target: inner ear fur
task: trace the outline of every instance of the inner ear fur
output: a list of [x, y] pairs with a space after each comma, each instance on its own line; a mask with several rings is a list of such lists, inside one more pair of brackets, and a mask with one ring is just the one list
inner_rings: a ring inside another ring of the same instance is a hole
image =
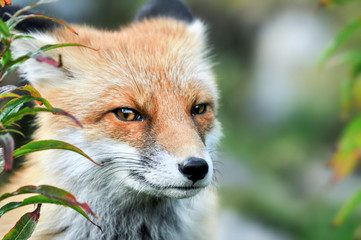
[[[61, 67], [57, 67], [45, 62], [40, 62], [34, 58], [30, 58], [32, 59], [27, 60], [19, 66], [18, 70], [22, 77], [23, 77], [36, 87], [47, 83], [56, 84], [65, 79], [69, 77], [69, 73]], [[14, 58], [17, 58], [21, 56], [25, 55], [30, 52], [36, 51], [45, 45], [50, 44], [56, 44], [57, 42], [52, 38], [48, 35], [39, 33], [30, 35], [35, 39], [30, 39], [28, 38], [15, 40], [12, 44], [11, 48]], [[43, 58], [44, 57], [53, 59], [57, 61], [59, 57], [59, 51], [55, 50], [51, 50], [40, 54]]]

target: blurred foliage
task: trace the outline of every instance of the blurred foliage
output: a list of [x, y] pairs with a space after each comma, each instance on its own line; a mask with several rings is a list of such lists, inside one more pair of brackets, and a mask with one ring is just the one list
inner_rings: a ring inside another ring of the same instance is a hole
[[[315, 193], [310, 193], [300, 182], [300, 178], [305, 178], [312, 167], [317, 162], [327, 166], [330, 155], [342, 125], [339, 120], [339, 116], [336, 99], [328, 97], [323, 89], [319, 89], [323, 94], [319, 93], [319, 97], [307, 100], [297, 108], [286, 118], [277, 124], [269, 125], [257, 124], [257, 119], [247, 111], [253, 106], [250, 101], [252, 73], [248, 69], [253, 58], [248, 59], [236, 52], [232, 52], [232, 47], [227, 48], [221, 41], [217, 41], [216, 52], [218, 65], [215, 66], [222, 94], [220, 116], [224, 127], [225, 137], [223, 143], [223, 149], [240, 161], [242, 165], [249, 169], [251, 176], [249, 182], [240, 184], [238, 188], [224, 188], [221, 192], [221, 199], [224, 206], [234, 208], [242, 215], [250, 216], [275, 229], [288, 233], [291, 239], [352, 239], [359, 226], [361, 217], [356, 215], [350, 216], [347, 222], [336, 228], [332, 227], [332, 220], [340, 207], [337, 201], [330, 201], [328, 193], [331, 187], [322, 187]], [[350, 97], [350, 80], [343, 84], [341, 101], [343, 119], [348, 105], [350, 110], [354, 109], [349, 105], [354, 103], [355, 92]], [[325, 74], [328, 81], [322, 83], [330, 86], [334, 84], [330, 81], [342, 77], [343, 71], [337, 68], [338, 74], [328, 69], [330, 75]], [[328, 49], [327, 54], [331, 57], [344, 43], [350, 43], [346, 36], [338, 36], [339, 42], [336, 47], [333, 41], [333, 50]], [[320, 108], [315, 106], [315, 102], [322, 97], [326, 98], [326, 104]], [[346, 54], [343, 58], [346, 62], [359, 56]], [[359, 29], [358, 24], [348, 27], [356, 33]], [[338, 16], [343, 19], [348, 19], [347, 12]], [[353, 36], [351, 32], [341, 32], [341, 34]], [[310, 179], [309, 188], [312, 188], [312, 179]], [[240, 21], [235, 16], [232, 21]], [[242, 26], [241, 22], [238, 27]]]
[[[331, 166], [335, 169], [334, 180], [336, 181], [350, 174], [358, 166], [361, 159], [361, 119], [360, 110], [356, 105], [354, 94], [360, 94], [360, 89], [357, 89], [358, 85], [356, 84], [360, 77], [361, 71], [361, 49], [358, 47], [348, 50], [350, 51], [345, 58], [350, 69], [349, 77], [343, 88], [342, 107], [343, 116], [347, 120], [347, 124], [345, 127], [335, 154], [331, 162]], [[361, 15], [359, 15], [341, 31], [327, 50], [321, 60], [321, 66], [348, 40], [361, 32]], [[359, 191], [342, 207], [334, 220], [334, 225], [338, 226], [342, 224], [347, 217], [361, 204], [361, 192]], [[323, 4], [336, 4], [347, 3], [351, 1], [344, 0], [323, 1]]]

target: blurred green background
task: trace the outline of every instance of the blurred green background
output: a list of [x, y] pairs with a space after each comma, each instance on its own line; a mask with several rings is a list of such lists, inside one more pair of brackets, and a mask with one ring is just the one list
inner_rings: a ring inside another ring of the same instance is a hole
[[[331, 182], [332, 170], [328, 166], [344, 124], [340, 116], [340, 93], [341, 85], [348, 75], [348, 70], [341, 62], [342, 52], [358, 44], [361, 36], [356, 36], [349, 41], [338, 55], [334, 56], [322, 70], [317, 69], [317, 64], [322, 54], [339, 31], [359, 14], [361, 2], [357, 1], [338, 7], [320, 8], [316, 0], [258, 0], [190, 0], [186, 1], [196, 15], [208, 24], [209, 39], [222, 98], [220, 106], [219, 117], [223, 124], [224, 136], [218, 158], [222, 163], [219, 167], [222, 174], [219, 178], [220, 188], [221, 213], [220, 220], [221, 230], [219, 238], [226, 240], [341, 239], [357, 239], [358, 228], [361, 224], [361, 216], [359, 211], [354, 213], [344, 224], [337, 228], [331, 226], [332, 220], [343, 203], [358, 190], [361, 180], [358, 172], [336, 184]], [[69, 22], [84, 23], [107, 29], [116, 29], [122, 25], [130, 23], [137, 10], [146, 0], [62, 0], [38, 8], [46, 14], [58, 17]], [[35, 1], [13, 0], [13, 4], [27, 4]]]

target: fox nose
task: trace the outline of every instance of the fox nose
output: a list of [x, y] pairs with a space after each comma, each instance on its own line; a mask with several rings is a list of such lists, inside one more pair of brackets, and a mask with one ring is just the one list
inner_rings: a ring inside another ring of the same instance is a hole
[[185, 161], [183, 163], [179, 164], [179, 171], [194, 183], [204, 178], [208, 172], [209, 167], [208, 166], [207, 162], [203, 159], [194, 157], [190, 157], [192, 158], [189, 158]]

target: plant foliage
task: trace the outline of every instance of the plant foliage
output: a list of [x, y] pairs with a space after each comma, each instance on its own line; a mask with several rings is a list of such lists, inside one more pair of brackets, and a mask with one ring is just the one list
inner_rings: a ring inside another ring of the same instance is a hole
[[[34, 115], [40, 112], [45, 112], [68, 117], [78, 126], [82, 128], [82, 124], [71, 114], [61, 109], [53, 107], [35, 88], [29, 85], [19, 87], [8, 85], [0, 88], [0, 99], [10, 99], [0, 110], [0, 143], [1, 147], [0, 162], [0, 173], [4, 171], [11, 171], [13, 164], [13, 159], [26, 154], [38, 151], [53, 149], [61, 149], [75, 152], [83, 156], [97, 165], [102, 165], [97, 163], [80, 149], [68, 143], [55, 140], [46, 140], [30, 142], [14, 150], [14, 139], [10, 133], [23, 134], [19, 131], [13, 128], [17, 122], [27, 115]], [[26, 205], [37, 205], [36, 209], [23, 215], [12, 229], [2, 238], [7, 240], [18, 239], [28, 239], [32, 234], [38, 222], [40, 215], [41, 205], [45, 203], [50, 203], [72, 208], [92, 223], [97, 226], [89, 217], [88, 213], [97, 219], [97, 217], [87, 204], [78, 202], [76, 198], [70, 193], [62, 189], [49, 185], [33, 186], [24, 186], [11, 193], [5, 193], [0, 196], [0, 201], [22, 194], [37, 194], [37, 195], [26, 198], [19, 202], [10, 202], [4, 205], [0, 209], [0, 218], [5, 213]], [[87, 47], [81, 44], [71, 43], [46, 45], [39, 48], [38, 50], [27, 53], [14, 59], [11, 50], [11, 45], [14, 40], [25, 38], [32, 38], [31, 36], [22, 34], [16, 31], [15, 27], [20, 22], [30, 18], [42, 18], [59, 23], [72, 32], [76, 34], [75, 30], [65, 23], [57, 19], [41, 15], [23, 15], [26, 11], [43, 2], [38, 2], [19, 10], [5, 22], [0, 19], [0, 38], [2, 46], [0, 57], [0, 82], [26, 60], [33, 58], [38, 61], [47, 63], [53, 67], [62, 67], [61, 56], [59, 56], [59, 61], [40, 55], [45, 52], [53, 49], [65, 47]], [[0, 0], [0, 6], [10, 5], [12, 1]], [[32, 107], [24, 107], [24, 104], [34, 101], [38, 104]], [[30, 95], [20, 95], [18, 90], [27, 92]]]
[[[353, 111], [355, 105], [354, 94], [356, 88], [356, 84], [359, 80], [361, 75], [361, 48], [351, 49], [351, 51], [344, 56], [344, 60], [350, 68], [350, 74], [344, 82], [342, 89], [341, 106], [341, 110], [343, 119], [346, 120], [346, 125], [339, 141], [337, 149], [330, 163], [334, 170], [333, 180], [337, 181], [349, 175], [359, 163], [361, 159], [361, 115], [359, 110]], [[347, 41], [361, 33], [361, 15], [354, 18], [350, 23], [343, 28], [325, 52], [320, 61], [321, 68]], [[348, 200], [340, 210], [332, 223], [336, 226], [341, 225], [344, 221], [361, 203], [361, 190]], [[336, 5], [345, 4], [353, 0], [321, 0], [321, 4], [326, 6], [331, 5]]]

